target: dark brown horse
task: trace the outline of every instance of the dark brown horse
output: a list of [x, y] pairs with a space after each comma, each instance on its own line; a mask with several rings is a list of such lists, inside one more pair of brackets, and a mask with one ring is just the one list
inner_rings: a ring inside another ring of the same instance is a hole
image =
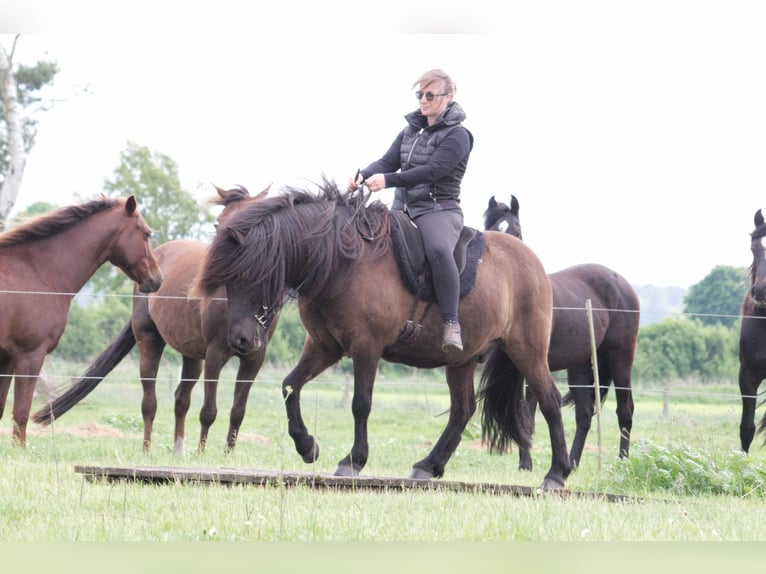
[[81, 204], [62, 208], [30, 220], [0, 235], [0, 418], [4, 409], [11, 383], [14, 378], [13, 440], [21, 446], [26, 446], [26, 430], [36, 382], [46, 355], [55, 349], [66, 326], [71, 300], [102, 264], [108, 261], [123, 271], [145, 293], [156, 291], [161, 286], [162, 276], [151, 247], [151, 231], [138, 211], [135, 197], [124, 199], [102, 198]]
[[[753, 260], [750, 269], [750, 284], [741, 308], [741, 323], [739, 345], [739, 358], [740, 366], [738, 379], [742, 403], [740, 430], [741, 449], [748, 453], [756, 431], [755, 422], [755, 414], [758, 388], [766, 376], [766, 302], [766, 225], [760, 208], [754, 215], [755, 228], [751, 234], [751, 249]], [[766, 414], [759, 424], [758, 431], [762, 432], [766, 426]]]
[[570, 471], [560, 407], [561, 398], [546, 361], [552, 313], [552, 296], [548, 279], [537, 256], [518, 239], [498, 232], [477, 233], [479, 241], [486, 240], [472, 289], [460, 299], [460, 311], [464, 351], [448, 354], [441, 350], [441, 320], [437, 307], [414, 296], [404, 284], [393, 249], [393, 215], [379, 200], [366, 205], [363, 197], [340, 193], [334, 183], [324, 181], [318, 194], [288, 187], [283, 194], [248, 204], [219, 228], [200, 274], [199, 291], [209, 297], [225, 286], [228, 296], [229, 342], [239, 354], [249, 353], [289, 295], [297, 295], [300, 316], [308, 334], [299, 361], [283, 382], [289, 433], [305, 463], [315, 461], [320, 449], [303, 422], [299, 398], [304, 385], [345, 356], [352, 358], [354, 374], [354, 442], [349, 454], [339, 462], [335, 475], [357, 476], [368, 460], [367, 424], [378, 363], [382, 359], [421, 368], [445, 367], [451, 399], [449, 419], [441, 436], [425, 459], [415, 463], [409, 477], [420, 479], [441, 477], [477, 405], [473, 377], [478, 361], [487, 353], [502, 353], [510, 369], [502, 378], [483, 377], [479, 391], [483, 403], [482, 426], [491, 448], [504, 449], [513, 441], [527, 446], [530, 437], [523, 400], [523, 378], [536, 393], [550, 430], [553, 462], [541, 486], [553, 489], [562, 488]]
[[[190, 297], [189, 291], [203, 260], [208, 244], [191, 240], [173, 240], [158, 246], [155, 251], [164, 279], [160, 290], [146, 297], [134, 299], [132, 316], [117, 337], [88, 369], [84, 375], [65, 392], [41, 408], [32, 418], [36, 422], [49, 425], [89, 394], [122, 360], [137, 343], [140, 357], [140, 376], [143, 388], [141, 409], [144, 423], [144, 448], [149, 450], [154, 419], [157, 411], [156, 377], [164, 350], [167, 344], [182, 355], [182, 370], [179, 384], [175, 392], [175, 410], [174, 454], [184, 453], [185, 421], [190, 405], [192, 390], [204, 368], [204, 398], [199, 417], [201, 424], [199, 450], [204, 449], [210, 427], [217, 417], [216, 393], [220, 372], [234, 353], [228, 345], [225, 292], [207, 300]], [[251, 386], [264, 361], [267, 340], [260, 340], [249, 354], [240, 356], [226, 444], [229, 449], [234, 448], [244, 415]], [[218, 197], [210, 201], [224, 207], [218, 219], [218, 225], [249, 200], [260, 199], [267, 194], [268, 188], [253, 198], [243, 186], [225, 190], [216, 187]]]
[[[620, 432], [619, 457], [628, 457], [634, 407], [632, 396], [632, 369], [640, 322], [640, 302], [634, 289], [619, 273], [596, 263], [573, 266], [549, 275], [553, 294], [553, 325], [548, 360], [551, 371], [567, 370], [569, 389], [563, 400], [565, 405], [575, 405], [576, 430], [569, 457], [574, 468], [579, 464], [595, 408], [595, 391], [588, 317], [585, 312], [586, 300], [591, 299], [600, 389], [600, 400], [604, 402], [610, 385], [614, 383], [617, 406], [616, 410]], [[485, 229], [501, 230], [522, 239], [518, 200], [512, 194], [510, 206], [498, 202], [492, 197], [485, 212]], [[520, 448], [520, 469], [530, 469], [532, 465], [529, 450]], [[527, 393], [527, 399], [533, 419], [536, 406], [535, 394]]]

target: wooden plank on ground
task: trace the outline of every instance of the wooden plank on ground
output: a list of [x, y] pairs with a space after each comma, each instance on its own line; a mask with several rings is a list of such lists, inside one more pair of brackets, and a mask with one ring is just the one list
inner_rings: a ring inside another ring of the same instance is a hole
[[536, 488], [518, 485], [437, 480], [417, 480], [405, 478], [365, 476], [353, 477], [341, 477], [328, 474], [305, 472], [223, 468], [163, 467], [112, 467], [77, 465], [73, 470], [91, 481], [118, 481], [122, 480], [161, 484], [166, 483], [186, 483], [230, 485], [237, 484], [247, 484], [259, 486], [275, 486], [282, 485], [286, 487], [302, 486], [319, 489], [393, 491], [425, 490], [482, 493], [500, 495], [504, 494], [529, 497], [541, 495], [554, 495], [563, 497], [599, 499], [611, 502], [642, 502], [640, 498], [604, 493], [572, 491], [568, 489], [541, 492]]

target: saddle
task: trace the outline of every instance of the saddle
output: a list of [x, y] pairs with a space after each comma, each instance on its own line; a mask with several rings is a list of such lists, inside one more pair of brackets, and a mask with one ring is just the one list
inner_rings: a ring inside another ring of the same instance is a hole
[[[435, 303], [436, 299], [430, 267], [426, 261], [422, 239], [419, 229], [406, 213], [398, 211], [391, 211], [392, 220], [391, 233], [393, 250], [404, 284], [411, 293], [426, 302]], [[467, 295], [475, 284], [478, 266], [486, 246], [486, 239], [483, 233], [473, 228], [464, 226], [454, 251], [454, 255], [460, 276], [460, 297]]]

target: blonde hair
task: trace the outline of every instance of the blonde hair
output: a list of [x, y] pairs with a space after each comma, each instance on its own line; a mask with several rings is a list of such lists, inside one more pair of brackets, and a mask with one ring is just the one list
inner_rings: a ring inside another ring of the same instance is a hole
[[422, 74], [414, 83], [412, 87], [414, 88], [420, 85], [427, 85], [433, 82], [438, 81], [442, 82], [444, 91], [448, 94], [453, 95], [456, 91], [456, 85], [449, 75], [441, 69], [432, 69]]

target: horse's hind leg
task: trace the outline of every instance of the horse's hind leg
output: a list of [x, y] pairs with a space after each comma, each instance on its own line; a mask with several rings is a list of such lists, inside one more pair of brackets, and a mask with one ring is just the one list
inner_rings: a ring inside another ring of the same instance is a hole
[[143, 448], [146, 452], [150, 449], [153, 424], [157, 409], [156, 386], [156, 378], [165, 344], [164, 340], [158, 334], [139, 333], [136, 337], [139, 354], [139, 371], [143, 392], [141, 406], [144, 430], [143, 439]]
[[294, 442], [296, 450], [305, 462], [311, 463], [317, 460], [319, 455], [319, 448], [314, 438], [308, 431], [302, 417], [300, 405], [300, 396], [302, 388], [307, 382], [341, 359], [343, 352], [339, 347], [332, 353], [328, 353], [326, 347], [318, 345], [308, 334], [298, 362], [283, 381], [282, 388], [288, 422], [288, 432]]
[[570, 450], [570, 461], [574, 469], [579, 465], [586, 440], [590, 430], [595, 406], [594, 400], [593, 375], [590, 363], [568, 369], [567, 373], [571, 399], [574, 404], [576, 427], [575, 433]]
[[202, 370], [202, 361], [200, 360], [184, 356], [182, 362], [182, 367], [180, 380], [175, 392], [174, 411], [175, 422], [174, 437], [174, 455], [179, 456], [184, 455], [185, 427], [185, 422], [188, 411], [190, 407], [192, 391], [198, 380]]
[[625, 458], [629, 457], [629, 451], [634, 410], [634, 403], [632, 395], [632, 382], [631, 373], [632, 365], [628, 365], [624, 367], [614, 368], [614, 381], [616, 404], [616, 411], [620, 433], [619, 458]]
[[476, 409], [476, 401], [473, 380], [476, 363], [472, 362], [466, 365], [446, 368], [446, 375], [448, 386], [450, 390], [450, 415], [446, 426], [441, 436], [426, 458], [414, 464], [409, 478], [420, 479], [438, 478], [443, 476], [446, 464], [454, 453], [461, 440], [461, 435]]
[[[525, 398], [528, 412], [529, 414], [529, 421], [530, 435], [534, 434], [536, 410], [537, 410], [537, 400], [533, 392], [527, 389]], [[532, 470], [533, 466], [531, 457], [530, 448], [523, 446], [519, 446], [519, 470], [526, 471]]]
[[229, 427], [226, 442], [226, 447], [230, 452], [235, 447], [239, 431], [245, 415], [249, 394], [255, 378], [261, 367], [265, 358], [265, 349], [256, 353], [254, 357], [241, 358], [236, 380], [233, 401], [230, 413]]
[[[536, 395], [540, 410], [548, 426], [552, 453], [551, 466], [544, 479], [541, 488], [546, 489], [558, 489], [564, 486], [566, 482], [566, 477], [570, 474], [571, 468], [566, 442], [561, 411], [561, 395], [556, 386], [547, 363], [547, 352], [537, 352], [533, 349], [527, 349], [526, 353], [517, 348], [512, 358], [519, 367], [524, 378], [527, 382], [530, 390]], [[545, 345], [538, 345], [537, 349], [543, 349], [547, 351], [547, 339]]]

